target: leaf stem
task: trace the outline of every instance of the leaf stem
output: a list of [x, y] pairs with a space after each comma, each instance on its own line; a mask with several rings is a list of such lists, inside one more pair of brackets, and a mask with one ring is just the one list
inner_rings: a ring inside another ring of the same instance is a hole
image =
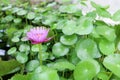
[[62, 73], [62, 77], [64, 77], [65, 76], [65, 72], [63, 71]]
[[24, 74], [24, 70], [25, 64], [23, 64], [21, 65], [21, 69], [20, 73], [23, 74]]
[[42, 65], [42, 44], [39, 44], [39, 53], [40, 65]]

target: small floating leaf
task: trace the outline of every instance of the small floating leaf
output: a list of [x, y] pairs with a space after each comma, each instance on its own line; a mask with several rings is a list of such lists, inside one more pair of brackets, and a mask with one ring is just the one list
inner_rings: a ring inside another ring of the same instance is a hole
[[76, 65], [76, 67], [74, 71], [74, 76], [75, 80], [92, 80], [92, 78], [96, 76], [100, 70], [100, 67], [97, 61], [90, 59], [86, 60], [84, 60], [80, 62]]
[[77, 36], [75, 35], [63, 35], [62, 37], [61, 35], [60, 42], [63, 43], [65, 45], [72, 45], [76, 43], [77, 41]]
[[120, 78], [120, 54], [112, 54], [110, 55], [106, 57], [105, 56], [103, 63], [105, 67], [111, 71]]
[[58, 42], [59, 43], [54, 44], [54, 45], [52, 49], [53, 54], [58, 57], [66, 55], [69, 51], [69, 48], [65, 46]]

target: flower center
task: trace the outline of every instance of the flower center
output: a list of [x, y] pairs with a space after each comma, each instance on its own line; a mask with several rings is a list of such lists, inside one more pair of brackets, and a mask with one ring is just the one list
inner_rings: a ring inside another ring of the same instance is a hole
[[38, 33], [40, 34], [36, 34], [36, 36], [40, 37], [44, 34], [42, 33]]

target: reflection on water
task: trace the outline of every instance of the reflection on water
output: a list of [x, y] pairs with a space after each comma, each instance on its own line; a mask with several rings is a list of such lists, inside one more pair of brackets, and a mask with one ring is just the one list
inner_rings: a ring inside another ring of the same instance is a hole
[[1, 49], [0, 50], [0, 56], [4, 56], [5, 54], [5, 50]]
[[0, 41], [1, 42], [2, 42], [1, 38]]

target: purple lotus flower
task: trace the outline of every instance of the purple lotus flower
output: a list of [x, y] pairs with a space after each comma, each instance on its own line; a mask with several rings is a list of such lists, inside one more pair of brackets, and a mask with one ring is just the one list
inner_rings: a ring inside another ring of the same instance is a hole
[[47, 38], [47, 36], [49, 31], [50, 30], [44, 27], [36, 27], [31, 29], [29, 30], [31, 31], [27, 32], [27, 37], [32, 43], [33, 44], [37, 44], [49, 41], [51, 38]]

